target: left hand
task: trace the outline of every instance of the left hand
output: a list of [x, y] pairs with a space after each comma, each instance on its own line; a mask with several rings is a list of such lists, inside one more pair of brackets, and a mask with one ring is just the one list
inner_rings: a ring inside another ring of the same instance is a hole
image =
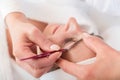
[[33, 56], [36, 56], [37, 54], [36, 46], [38, 46], [45, 51], [51, 51], [58, 50], [61, 48], [56, 44], [54, 43], [44, 36], [44, 34], [34, 25], [30, 22], [29, 21], [27, 17], [22, 13], [17, 12], [11, 13], [6, 17], [6, 25], [8, 26], [9, 34], [10, 32], [8, 42], [10, 43], [9, 39], [11, 39], [11, 46], [8, 47], [10, 47], [9, 50], [11, 50], [12, 53], [15, 59], [14, 59], [18, 65], [19, 65], [29, 73], [35, 77], [37, 78], [41, 76], [45, 73], [49, 71], [52, 67], [56, 61], [61, 55], [61, 53], [57, 52], [53, 54], [50, 55], [50, 56], [40, 59], [30, 59], [23, 61], [19, 60], [21, 59]]
[[[89, 34], [85, 33], [83, 33], [83, 40], [88, 47], [96, 53], [96, 61], [93, 63], [84, 65], [80, 64], [76, 64], [63, 59], [58, 60], [57, 65], [61, 68], [66, 72], [76, 77], [80, 80], [120, 80], [120, 72], [119, 67], [120, 69], [120, 52], [119, 52], [116, 50], [112, 48], [106, 44], [100, 39], [94, 36], [90, 36]], [[66, 66], [70, 65], [69, 66], [69, 67]]]

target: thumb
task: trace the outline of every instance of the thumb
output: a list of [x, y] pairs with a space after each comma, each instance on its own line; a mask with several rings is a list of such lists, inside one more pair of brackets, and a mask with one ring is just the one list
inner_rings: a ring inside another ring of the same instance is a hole
[[45, 37], [45, 36], [39, 29], [35, 28], [35, 30], [34, 28], [32, 32], [31, 30], [31, 32], [28, 36], [31, 41], [36, 44], [41, 48], [44, 50], [49, 51], [59, 50], [61, 48], [59, 46], [55, 44], [51, 41]]
[[83, 33], [82, 36], [84, 42], [87, 46], [89, 48], [95, 52], [97, 54], [101, 53], [99, 54], [105, 54], [107, 52], [105, 51], [114, 50], [106, 44], [103, 40], [95, 36], [90, 35], [87, 33]]
[[[56, 63], [59, 67], [67, 73], [72, 75], [80, 79], [82, 79], [86, 76], [88, 71], [89, 71], [89, 66], [87, 65], [82, 65], [73, 63], [61, 58], [62, 59], [59, 59]], [[68, 66], [69, 66], [69, 67], [68, 68]]]

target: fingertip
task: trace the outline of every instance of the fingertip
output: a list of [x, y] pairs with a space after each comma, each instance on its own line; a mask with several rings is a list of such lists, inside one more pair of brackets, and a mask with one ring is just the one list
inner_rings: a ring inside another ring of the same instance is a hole
[[[91, 49], [92, 51], [95, 52], [96, 54], [99, 54], [100, 53], [100, 54], [104, 54], [106, 52], [106, 50], [109, 50], [111, 48], [102, 39], [93, 35], [93, 36], [87, 33], [84, 33], [82, 34], [82, 38], [84, 42], [87, 45], [88, 48]], [[102, 52], [102, 53], [101, 53]]]
[[101, 38], [95, 35], [92, 35], [88, 33], [84, 32], [83, 34], [82, 32], [82, 37], [84, 40], [91, 41], [95, 41], [93, 40], [97, 41], [102, 40]]
[[55, 61], [60, 58], [60, 56], [63, 54], [61, 52], [57, 52], [55, 53], [50, 55], [49, 58], [51, 61]]
[[82, 38], [85, 39], [90, 39], [92, 36], [90, 34], [86, 33], [82, 33]]

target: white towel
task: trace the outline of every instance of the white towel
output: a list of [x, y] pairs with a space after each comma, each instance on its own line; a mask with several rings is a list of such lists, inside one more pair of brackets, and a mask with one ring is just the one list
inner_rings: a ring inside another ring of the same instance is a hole
[[[0, 20], [0, 80], [13, 80], [12, 72], [11, 67], [10, 59], [8, 54], [8, 50], [6, 38], [6, 34], [4, 24], [2, 19], [1, 18]], [[0, 19], [1, 17], [1, 16], [0, 14]]]

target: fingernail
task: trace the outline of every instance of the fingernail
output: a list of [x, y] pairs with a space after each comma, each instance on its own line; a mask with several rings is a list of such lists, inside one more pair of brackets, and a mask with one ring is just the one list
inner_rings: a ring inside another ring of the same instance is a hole
[[53, 50], [59, 50], [60, 48], [61, 47], [55, 44], [54, 44], [50, 46], [50, 49]]

